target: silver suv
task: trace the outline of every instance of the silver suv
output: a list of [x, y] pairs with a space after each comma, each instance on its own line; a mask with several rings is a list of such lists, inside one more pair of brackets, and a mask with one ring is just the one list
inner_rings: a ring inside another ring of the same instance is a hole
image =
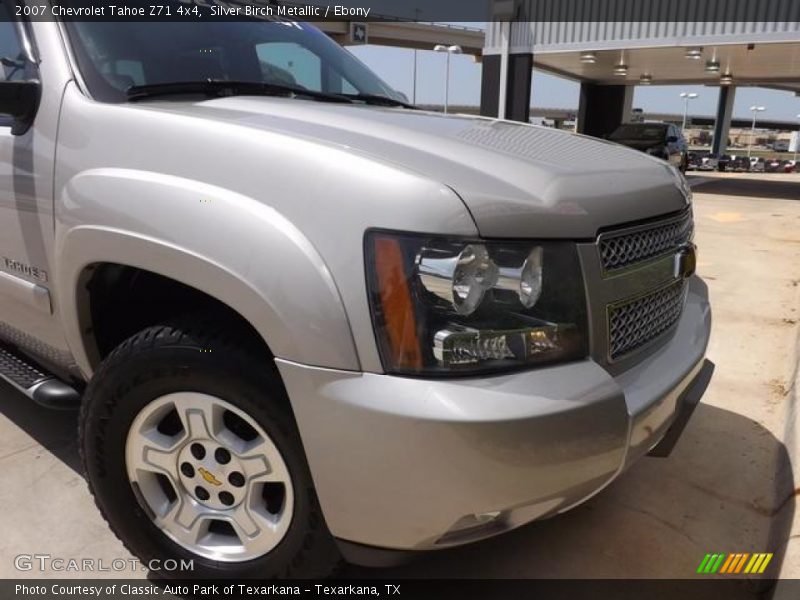
[[80, 447], [90, 489], [111, 528], [139, 558], [194, 558], [195, 576], [322, 576], [343, 557], [362, 563], [470, 542], [570, 509], [604, 488], [636, 459], [648, 453], [666, 455], [705, 388], [712, 370], [704, 358], [711, 320], [706, 287], [696, 275], [690, 192], [681, 174], [662, 161], [607, 142], [512, 122], [415, 110], [353, 56], [309, 24], [268, 21], [136, 23], [0, 21], [3, 78], [0, 87], [0, 375], [36, 402], [58, 408], [80, 405]]

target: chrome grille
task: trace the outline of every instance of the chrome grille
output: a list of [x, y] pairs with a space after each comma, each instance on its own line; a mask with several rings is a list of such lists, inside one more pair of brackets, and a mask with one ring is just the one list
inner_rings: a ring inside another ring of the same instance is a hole
[[623, 268], [670, 252], [692, 239], [693, 227], [693, 221], [691, 212], [687, 211], [680, 216], [667, 221], [663, 221], [631, 231], [601, 235], [599, 242], [599, 248], [602, 266], [605, 271], [611, 271]]
[[631, 301], [608, 306], [609, 346], [609, 358], [615, 360], [645, 345], [670, 329], [679, 319], [685, 302], [687, 286], [684, 280], [680, 280], [660, 289]]

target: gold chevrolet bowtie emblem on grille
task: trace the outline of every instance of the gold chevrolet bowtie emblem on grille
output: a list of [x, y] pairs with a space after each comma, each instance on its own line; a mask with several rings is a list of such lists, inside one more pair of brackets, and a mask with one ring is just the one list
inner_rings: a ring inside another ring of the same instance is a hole
[[205, 481], [210, 484], [216, 486], [220, 486], [221, 482], [210, 472], [201, 466], [198, 470]]
[[685, 279], [695, 273], [697, 260], [696, 255], [696, 248], [695, 244], [688, 242], [680, 247], [675, 255], [674, 270], [674, 274], [676, 278]]

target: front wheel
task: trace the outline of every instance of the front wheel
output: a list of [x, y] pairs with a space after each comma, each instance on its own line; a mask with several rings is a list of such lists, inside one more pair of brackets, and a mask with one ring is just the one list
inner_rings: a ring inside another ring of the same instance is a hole
[[194, 565], [190, 573], [160, 573], [177, 577], [323, 577], [338, 563], [338, 551], [322, 517], [291, 410], [274, 364], [245, 351], [239, 337], [201, 318], [145, 329], [122, 344], [104, 361], [87, 389], [81, 413], [80, 433], [83, 463], [97, 504], [115, 534], [146, 566], [151, 559], [184, 559]]

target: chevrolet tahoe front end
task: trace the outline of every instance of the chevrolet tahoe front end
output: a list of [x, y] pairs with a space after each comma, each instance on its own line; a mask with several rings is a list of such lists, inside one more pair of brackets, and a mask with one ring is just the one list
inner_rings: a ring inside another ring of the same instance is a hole
[[[633, 462], [655, 448], [672, 427], [672, 434], [655, 453], [667, 455], [708, 384], [713, 367], [704, 358], [712, 320], [705, 285], [696, 275], [691, 206], [683, 209], [650, 219], [601, 229], [596, 238], [520, 241], [517, 236], [457, 239], [369, 230], [365, 238], [366, 279], [375, 329], [352, 332], [369, 344], [374, 331], [383, 371], [355, 373], [277, 361], [305, 439], [306, 449], [329, 526], [338, 538], [380, 548], [418, 550], [446, 547], [486, 537], [569, 509], [600, 491]], [[357, 561], [367, 555], [360, 547], [344, 546]], [[347, 427], [352, 435], [339, 435]]]
[[[306, 24], [251, 21], [231, 23], [122, 23], [33, 21], [14, 24], [25, 49], [17, 81], [0, 84], [31, 94], [3, 97], [14, 120], [5, 148], [30, 152], [27, 170], [15, 170], [15, 187], [39, 207], [3, 218], [3, 254], [50, 274], [38, 282], [3, 273], [3, 345], [3, 363], [37, 365], [23, 377], [0, 373], [36, 401], [81, 400], [81, 456], [96, 503], [116, 534], [139, 558], [192, 558], [196, 576], [314, 576], [329, 573], [341, 554], [359, 561], [374, 549], [425, 551], [472, 541], [565, 511], [592, 496], [645, 453], [667, 454], [709, 381], [711, 367], [704, 359], [711, 319], [706, 287], [696, 274], [691, 193], [678, 170], [643, 154], [592, 138], [506, 121], [415, 110], [323, 33]], [[320, 71], [301, 85], [291, 67], [312, 55]]]

